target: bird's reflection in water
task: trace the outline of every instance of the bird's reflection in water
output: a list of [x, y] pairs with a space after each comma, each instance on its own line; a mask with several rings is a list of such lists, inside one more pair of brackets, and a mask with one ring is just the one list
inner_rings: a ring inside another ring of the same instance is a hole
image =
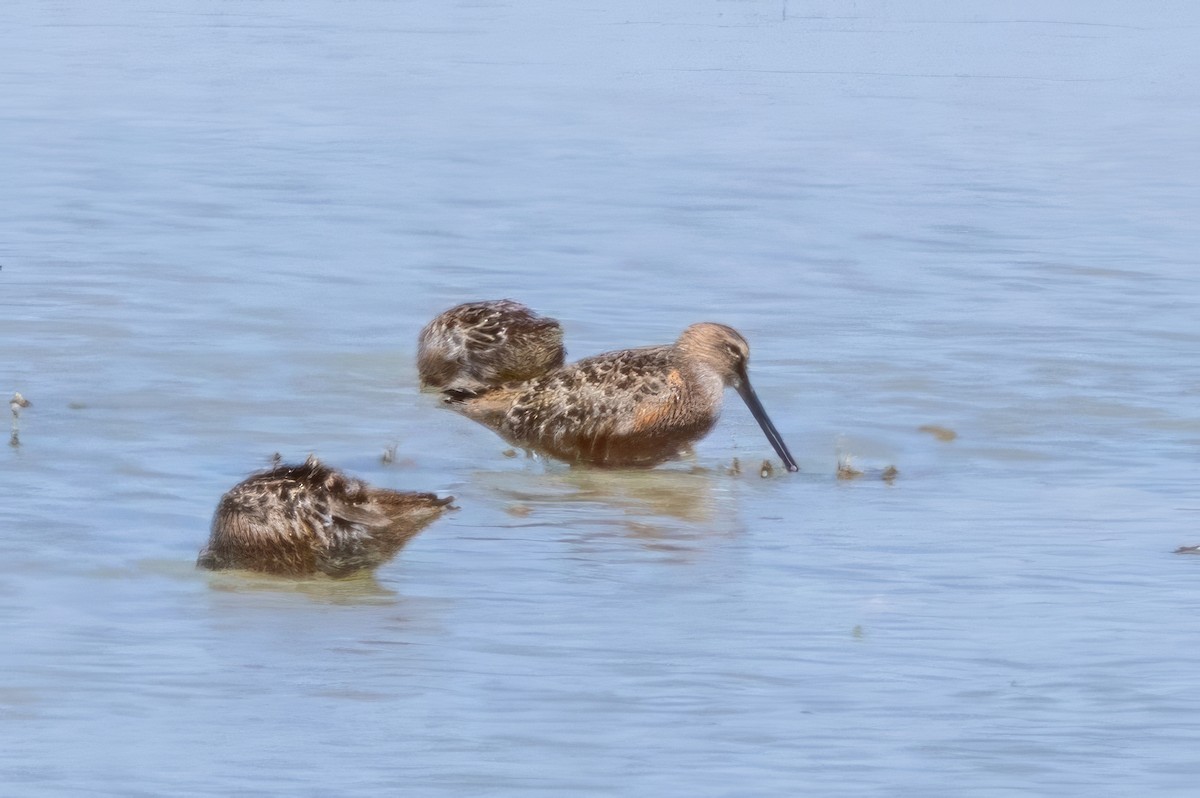
[[320, 603], [335, 605], [394, 604], [402, 596], [380, 584], [373, 572], [362, 572], [348, 577], [335, 579], [324, 575], [317, 575], [301, 578], [276, 576], [242, 570], [209, 571], [197, 568], [190, 560], [164, 559], [141, 559], [126, 566], [97, 568], [87, 572], [91, 578], [126, 582], [133, 578], [157, 577], [182, 582], [202, 579], [215, 594], [299, 595]]
[[561, 537], [585, 551], [618, 538], [637, 541], [644, 549], [678, 555], [677, 560], [684, 561], [715, 537], [727, 537], [738, 531], [736, 505], [729, 499], [737, 480], [726, 473], [701, 469], [611, 470], [548, 464], [545, 470], [477, 472], [473, 482], [499, 498], [512, 521], [508, 528], [549, 528], [563, 530]]
[[303, 578], [271, 576], [248, 571], [199, 572], [206, 578], [211, 589], [219, 593], [268, 593], [300, 595], [315, 602], [336, 605], [391, 604], [398, 602], [398, 594], [380, 584], [373, 573], [365, 572], [345, 578], [335, 579], [323, 575]]

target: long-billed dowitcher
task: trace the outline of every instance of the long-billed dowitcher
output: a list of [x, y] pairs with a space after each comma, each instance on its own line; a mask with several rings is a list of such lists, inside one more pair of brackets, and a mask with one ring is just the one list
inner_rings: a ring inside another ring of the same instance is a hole
[[439, 314], [419, 333], [418, 372], [422, 387], [446, 391], [475, 392], [496, 387], [504, 383], [530, 380], [564, 364], [563, 332], [557, 320], [538, 315], [522, 304], [511, 300], [468, 302]]
[[376, 488], [327, 466], [310, 456], [303, 465], [278, 464], [243, 481], [222, 496], [214, 516], [210, 538], [197, 560], [197, 566], [216, 570], [234, 568], [288, 576], [323, 573], [336, 578], [379, 566], [397, 553], [413, 536], [447, 510], [454, 497], [441, 498], [432, 493], [409, 493]]
[[719, 417], [725, 387], [732, 387], [739, 393], [789, 472], [799, 469], [751, 386], [747, 370], [749, 347], [742, 335], [726, 325], [699, 322], [688, 327], [674, 344], [617, 351], [588, 358], [523, 383], [506, 385], [480, 394], [446, 392], [446, 402], [458, 412], [494, 430], [511, 444], [567, 461], [606, 466], [653, 466], [678, 456], [709, 432]]

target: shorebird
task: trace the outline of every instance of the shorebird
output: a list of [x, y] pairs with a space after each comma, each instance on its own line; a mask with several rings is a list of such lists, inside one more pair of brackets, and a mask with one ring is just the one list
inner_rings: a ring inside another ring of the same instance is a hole
[[481, 392], [446, 390], [445, 401], [453, 410], [492, 429], [511, 444], [569, 462], [608, 466], [652, 466], [680, 456], [711, 430], [719, 417], [725, 386], [737, 390], [789, 472], [799, 468], [753, 391], [748, 374], [749, 346], [743, 336], [731, 327], [714, 323], [697, 323], [686, 328], [674, 344], [617, 351], [588, 358], [522, 383], [510, 384]]
[[419, 333], [418, 372], [422, 388], [450, 391], [476, 392], [506, 383], [530, 380], [564, 364], [563, 331], [557, 320], [538, 315], [522, 304], [511, 300], [468, 302], [439, 314]]
[[377, 488], [326, 466], [311, 455], [303, 465], [279, 464], [249, 477], [222, 496], [214, 515], [209, 542], [199, 555], [197, 566], [215, 570], [234, 568], [288, 576], [323, 573], [333, 577], [345, 577], [359, 570], [375, 568], [394, 556], [412, 537], [447, 510], [454, 497], [441, 498], [432, 493], [409, 493]]

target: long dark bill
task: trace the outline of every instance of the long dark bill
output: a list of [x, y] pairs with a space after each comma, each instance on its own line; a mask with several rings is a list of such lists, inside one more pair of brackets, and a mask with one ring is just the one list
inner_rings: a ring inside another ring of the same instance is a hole
[[739, 384], [735, 388], [744, 401], [750, 411], [769, 441], [789, 472], [797, 472], [799, 468], [779, 433], [771, 421], [754, 391], [747, 376], [743, 373]]

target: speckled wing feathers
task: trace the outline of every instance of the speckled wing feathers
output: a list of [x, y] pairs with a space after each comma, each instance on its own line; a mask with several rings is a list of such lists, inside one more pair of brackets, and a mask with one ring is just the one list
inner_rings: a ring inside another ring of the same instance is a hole
[[691, 428], [683, 430], [668, 423], [676, 415], [683, 398], [684, 381], [675, 364], [673, 346], [656, 346], [614, 352], [589, 358], [519, 386], [509, 386], [496, 393], [463, 403], [455, 409], [496, 429], [502, 436], [516, 445], [537, 449], [560, 459], [610, 465], [652, 465], [675, 456], [695, 435]]
[[278, 574], [296, 575], [318, 572], [341, 577], [357, 570], [378, 566], [396, 553], [413, 536], [446, 509], [452, 498], [442, 499], [431, 493], [402, 493], [378, 488], [329, 468], [312, 459], [300, 466], [281, 465], [246, 479], [223, 496], [215, 514], [209, 544], [201, 553], [197, 564], [210, 568], [243, 568]]
[[586, 359], [527, 384], [508, 412], [508, 426], [517, 433], [543, 435], [548, 427], [559, 427], [568, 434], [578, 434], [588, 427], [596, 427], [598, 432], [609, 434], [629, 432], [633, 414], [639, 403], [650, 397], [663, 395], [667, 388], [666, 374], [670, 368], [670, 347], [648, 347], [640, 349], [615, 352]]
[[440, 314], [421, 331], [418, 344], [418, 372], [423, 386], [440, 390], [474, 392], [497, 387], [507, 382], [528, 380], [562, 365], [565, 357], [561, 327], [556, 320], [539, 316], [523, 305], [511, 300], [465, 303]]

